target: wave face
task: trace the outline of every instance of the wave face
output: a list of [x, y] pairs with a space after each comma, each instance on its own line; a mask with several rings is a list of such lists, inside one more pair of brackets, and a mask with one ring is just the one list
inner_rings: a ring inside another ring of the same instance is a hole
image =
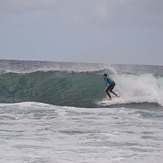
[[0, 74], [0, 102], [13, 102], [34, 101], [41, 102], [58, 105], [74, 106], [87, 107], [95, 107], [95, 100], [100, 99], [104, 97], [103, 88], [103, 82], [101, 82], [100, 76], [92, 72], [91, 73], [87, 72], [72, 72], [50, 71], [46, 72], [40, 71], [25, 74], [11, 73]]
[[154, 103], [163, 106], [163, 66], [142, 66], [120, 65], [80, 64], [49, 62], [11, 61], [0, 61], [1, 68], [0, 81], [0, 103], [7, 103], [32, 101], [64, 106], [87, 107], [98, 107], [101, 101], [106, 98], [104, 91], [104, 82], [101, 75], [105, 72], [112, 72], [111, 76], [116, 82], [116, 86], [114, 90], [121, 96], [114, 104], [147, 103]]

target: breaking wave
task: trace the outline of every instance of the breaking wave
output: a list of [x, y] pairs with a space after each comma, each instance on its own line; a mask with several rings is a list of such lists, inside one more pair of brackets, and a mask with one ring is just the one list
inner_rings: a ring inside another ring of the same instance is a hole
[[[104, 91], [104, 82], [101, 75], [105, 72], [110, 72], [106, 68], [105, 70], [93, 71], [85, 71], [81, 72], [77, 71], [57, 71], [53, 70], [49, 71], [38, 71], [27, 73], [18, 73], [12, 72], [4, 73], [0, 74], [0, 103], [6, 103], [21, 102], [30, 101], [41, 102], [51, 104], [64, 106], [87, 107], [98, 107], [101, 101], [106, 98]], [[116, 101], [112, 104], [144, 103], [155, 103], [163, 107], [163, 76], [149, 73], [142, 74], [126, 73], [121, 73], [113, 69], [114, 73], [110, 75], [116, 82], [115, 92], [117, 92], [120, 96], [119, 100]]]

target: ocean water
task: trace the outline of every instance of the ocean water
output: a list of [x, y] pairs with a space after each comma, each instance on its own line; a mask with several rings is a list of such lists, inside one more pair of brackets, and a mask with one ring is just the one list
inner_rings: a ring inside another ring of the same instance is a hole
[[[90, 64], [29, 61], [21, 61], [1, 60], [0, 63], [0, 162], [7, 163], [90, 163], [115, 163], [141, 163], [163, 163], [163, 66], [124, 65]], [[102, 76], [104, 72], [109, 74], [115, 80], [116, 84], [115, 90], [121, 97], [115, 98], [109, 102], [104, 92], [104, 82]]]

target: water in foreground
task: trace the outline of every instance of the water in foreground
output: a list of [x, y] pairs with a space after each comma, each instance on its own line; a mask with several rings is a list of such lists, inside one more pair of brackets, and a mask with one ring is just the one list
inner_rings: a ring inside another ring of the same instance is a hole
[[81, 108], [57, 106], [39, 103], [27, 102], [28, 103], [6, 104], [0, 104], [0, 142], [1, 146], [0, 151], [0, 162], [7, 163], [13, 162], [20, 163], [32, 163], [36, 162], [43, 163], [67, 163], [71, 162], [86, 163], [103, 162], [101, 163], [116, 162], [128, 163], [133, 162], [143, 162], [151, 163], [155, 162], [160, 163], [163, 161], [163, 110], [148, 110], [124, 108]]

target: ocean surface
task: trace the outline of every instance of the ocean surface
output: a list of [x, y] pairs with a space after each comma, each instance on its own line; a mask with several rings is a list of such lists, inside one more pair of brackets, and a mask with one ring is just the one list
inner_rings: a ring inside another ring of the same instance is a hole
[[[163, 66], [131, 65], [126, 65], [82, 63], [35, 61], [0, 60], [0, 163], [97, 163], [163, 163]], [[104, 91], [105, 84], [102, 77], [102, 73], [108, 73], [116, 83], [115, 91], [120, 95], [119, 99], [113, 96], [113, 100], [109, 101]]]

